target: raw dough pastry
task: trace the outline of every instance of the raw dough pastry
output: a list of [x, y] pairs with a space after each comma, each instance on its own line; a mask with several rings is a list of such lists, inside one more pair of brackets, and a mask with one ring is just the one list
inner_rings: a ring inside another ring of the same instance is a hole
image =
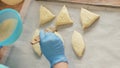
[[64, 42], [63, 37], [57, 32], [54, 32], [62, 41], [64, 45]]
[[74, 30], [72, 37], [72, 46], [74, 51], [78, 57], [81, 57], [82, 56], [85, 49], [85, 46], [84, 41], [82, 36], [79, 32], [75, 31]]
[[83, 29], [87, 28], [95, 22], [100, 16], [99, 15], [89, 11], [83, 8], [81, 8], [81, 12], [80, 15], [83, 27]]
[[68, 24], [72, 24], [73, 22], [69, 15], [68, 11], [66, 6], [64, 5], [57, 17], [56, 22], [56, 26]]
[[22, 2], [24, 0], [1, 0], [2, 2], [8, 5], [16, 5]]
[[[36, 43], [32, 45], [32, 46], [36, 54], [38, 54], [38, 56], [41, 56], [42, 54], [39, 42]], [[36, 29], [34, 36], [33, 34], [33, 39], [31, 40], [34, 40], [37, 36], [38, 38], [39, 34], [40, 30], [38, 29]], [[58, 32], [54, 32], [62, 41], [64, 44], [64, 41], [62, 37]]]
[[[32, 45], [33, 49], [38, 56], [41, 56], [42, 54], [39, 42], [37, 43]], [[40, 30], [38, 29], [36, 29], [35, 34], [34, 32], [33, 39], [32, 39], [33, 41], [35, 37], [38, 36], [39, 36], [39, 34]]]
[[44, 30], [47, 32], [57, 32], [57, 28], [54, 26], [50, 27], [49, 27]]
[[49, 27], [44, 30], [47, 32], [52, 32], [55, 33], [62, 41], [64, 45], [64, 41], [63, 38], [57, 31], [56, 27]]
[[49, 22], [55, 18], [55, 14], [54, 16], [48, 9], [43, 6], [41, 6], [40, 9], [40, 23], [41, 25]]

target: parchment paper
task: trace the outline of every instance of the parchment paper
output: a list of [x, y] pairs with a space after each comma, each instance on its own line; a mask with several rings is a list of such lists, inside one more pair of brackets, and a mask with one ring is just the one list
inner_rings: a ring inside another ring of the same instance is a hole
[[[9, 56], [6, 64], [11, 68], [49, 68], [49, 64], [43, 55], [41, 58], [36, 55], [32, 49], [32, 47], [30, 43], [33, 34], [36, 28], [38, 28], [39, 20], [39, 11], [40, 5], [44, 5], [46, 7], [56, 15], [58, 14], [64, 4], [65, 5], [68, 7], [68, 10], [72, 19], [73, 19], [74, 23], [72, 26], [66, 27], [59, 29], [58, 32], [62, 35], [65, 42], [65, 52], [67, 57], [69, 61], [69, 68], [120, 68], [120, 8], [109, 8], [85, 5], [76, 4], [64, 3], [43, 2], [41, 1], [33, 1], [33, 2], [31, 5], [24, 22], [24, 28], [22, 36], [20, 38], [14, 45]], [[85, 41], [86, 47], [86, 49], [83, 57], [81, 58], [76, 57], [72, 49], [71, 41], [71, 37], [74, 30], [75, 30], [81, 33], [82, 34]], [[83, 7], [100, 15], [101, 16], [99, 20], [94, 23], [91, 27], [84, 31], [83, 30], [81, 26], [80, 17], [80, 8]], [[49, 26], [54, 25], [55, 20], [39, 28], [41, 29], [45, 28]]]

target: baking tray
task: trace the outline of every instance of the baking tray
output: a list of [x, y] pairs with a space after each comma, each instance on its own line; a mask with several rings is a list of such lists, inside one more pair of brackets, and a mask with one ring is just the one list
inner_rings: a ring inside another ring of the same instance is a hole
[[[20, 39], [15, 43], [13, 48], [9, 56], [6, 64], [11, 68], [49, 68], [49, 63], [42, 54], [42, 57], [38, 57], [34, 52], [30, 43], [31, 40], [34, 33], [35, 29], [39, 27], [39, 11], [40, 5], [43, 5], [56, 15], [58, 14], [64, 4], [65, 5], [68, 7], [68, 10], [72, 19], [74, 22], [74, 24], [70, 26], [63, 26], [58, 29], [58, 32], [62, 35], [65, 42], [65, 53], [69, 61], [69, 68], [119, 68], [120, 66], [120, 53], [119, 55], [120, 49], [120, 9], [118, 8], [102, 7], [86, 5], [77, 4], [67, 3], [46, 2], [43, 1], [33, 1], [30, 7], [31, 7], [26, 17], [26, 20], [25, 20], [23, 33]], [[75, 30], [82, 34], [83, 37], [85, 41], [86, 49], [84, 54], [83, 57], [80, 58], [76, 57], [72, 48], [71, 39], [72, 34], [74, 30]], [[81, 7], [85, 8], [91, 11], [100, 15], [100, 19], [96, 21], [93, 25], [84, 31], [82, 28], [80, 17], [80, 9]], [[55, 22], [55, 18], [53, 21], [40, 27], [40, 29], [43, 29], [50, 26], [53, 26]]]

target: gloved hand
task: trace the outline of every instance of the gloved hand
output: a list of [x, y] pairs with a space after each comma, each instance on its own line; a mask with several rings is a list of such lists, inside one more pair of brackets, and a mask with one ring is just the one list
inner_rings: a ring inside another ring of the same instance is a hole
[[51, 65], [51, 68], [53, 68], [54, 65], [60, 62], [67, 62], [67, 59], [64, 53], [64, 50], [63, 43], [60, 38], [53, 33], [51, 32], [46, 32], [42, 30], [41, 32], [40, 30], [40, 43], [42, 52], [46, 58], [47, 58]]
[[1, 64], [0, 63], [0, 68], [8, 68], [8, 67]]
[[0, 48], [4, 47], [0, 45]]

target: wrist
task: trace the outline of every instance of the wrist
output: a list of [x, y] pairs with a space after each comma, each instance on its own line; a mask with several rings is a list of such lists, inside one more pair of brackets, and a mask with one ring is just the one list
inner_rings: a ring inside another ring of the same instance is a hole
[[65, 55], [59, 55], [61, 56], [54, 57], [52, 61], [51, 62], [51, 68], [54, 68], [52, 67], [58, 63], [63, 62], [68, 63], [68, 61]]
[[56, 64], [52, 67], [55, 68], [68, 68], [68, 63], [64, 62], [61, 62]]

